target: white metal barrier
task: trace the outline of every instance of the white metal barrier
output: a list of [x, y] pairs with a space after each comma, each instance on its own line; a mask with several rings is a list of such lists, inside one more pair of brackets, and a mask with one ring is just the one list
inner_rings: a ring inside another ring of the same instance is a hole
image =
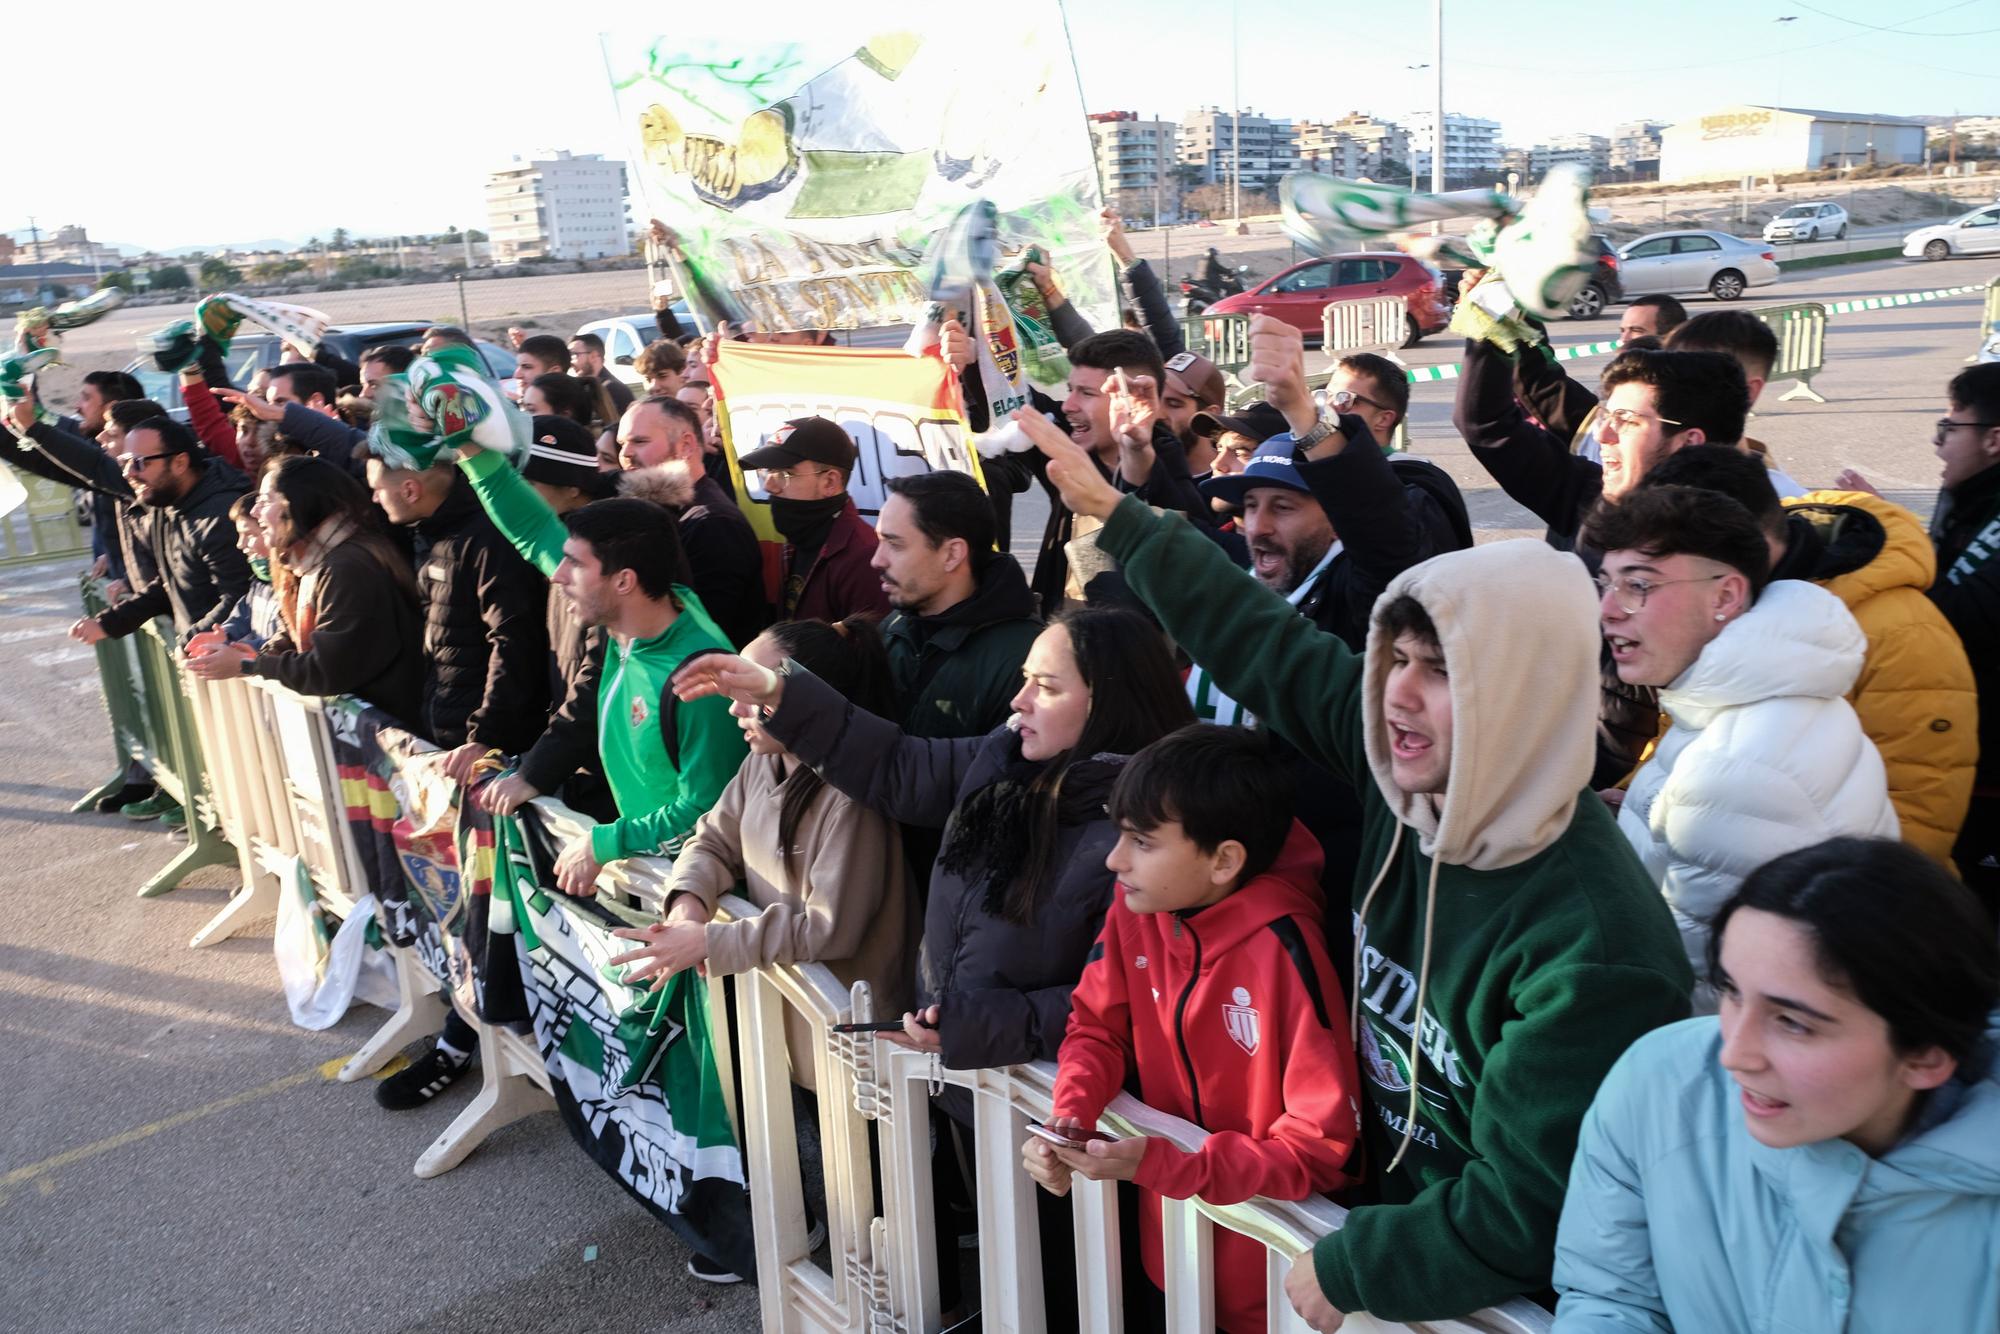
[[1804, 302], [1756, 309], [1750, 312], [1769, 326], [1778, 340], [1778, 355], [1768, 377], [1770, 383], [1790, 379], [1798, 382], [1792, 390], [1781, 396], [1780, 402], [1803, 397], [1822, 404], [1828, 401], [1812, 387], [1812, 380], [1824, 368], [1829, 309], [1823, 302]]
[[[1026, 1123], [1049, 1116], [1055, 1069], [1047, 1063], [981, 1070], [935, 1070], [928, 1057], [868, 1037], [833, 1034], [831, 1024], [875, 1018], [866, 983], [846, 988], [821, 964], [764, 967], [735, 977], [738, 1051], [725, 1024], [712, 1036], [726, 1097], [733, 1099], [730, 1069], [741, 1072], [741, 1107], [731, 1106], [745, 1152], [764, 1331], [929, 1334], [942, 1324], [931, 1181], [930, 1081], [935, 1077], [969, 1092], [973, 1102], [983, 1327], [1026, 1334], [1067, 1334], [1048, 1329], [1033, 1183], [1019, 1165]], [[324, 704], [265, 681], [190, 682], [225, 830], [239, 851], [245, 886], [193, 942], [211, 943], [275, 913], [278, 877], [293, 856], [303, 856], [330, 911], [350, 910], [367, 885], [351, 835]], [[1163, 1202], [1168, 1330], [1184, 1334], [1213, 1328], [1212, 1237], [1220, 1226], [1264, 1245], [1270, 1331], [1304, 1334], [1282, 1290], [1291, 1261], [1346, 1216], [1330, 1201], [1280, 1202], [1258, 1199], [1225, 1207], [1196, 1200]], [[469, 1018], [480, 1032], [481, 1091], [415, 1165], [422, 1178], [448, 1171], [502, 1125], [554, 1107], [549, 1077], [534, 1040]], [[1116, 1186], [1077, 1179], [1073, 1185], [1079, 1318], [1084, 1330], [1117, 1330], [1124, 1312]], [[823, 1266], [807, 1251], [806, 1191], [784, 1029], [788, 1009], [812, 1025], [829, 1261]], [[396, 949], [400, 1006], [339, 1073], [345, 1082], [371, 1075], [404, 1046], [438, 1031], [448, 1002], [412, 950]], [[664, 858], [633, 858], [610, 865], [599, 880], [600, 902], [636, 923], [660, 912], [673, 868]], [[1351, 1315], [1344, 1328], [1358, 1334], [1406, 1329], [1441, 1334], [1542, 1334], [1552, 1319], [1532, 1303], [1517, 1300], [1463, 1319], [1402, 1326]], [[1202, 1129], [1121, 1095], [1102, 1118], [1117, 1133], [1157, 1135], [1190, 1152], [1206, 1138]], [[557, 839], [573, 838], [586, 827], [580, 817], [545, 797], [536, 812]], [[710, 978], [712, 1015], [725, 1014], [722, 978]], [[755, 912], [747, 901], [725, 895], [724, 918]]]
[[1400, 297], [1364, 297], [1328, 303], [1322, 310], [1322, 351], [1328, 355], [1368, 352], [1392, 357], [1407, 341], [1409, 318], [1406, 302]]

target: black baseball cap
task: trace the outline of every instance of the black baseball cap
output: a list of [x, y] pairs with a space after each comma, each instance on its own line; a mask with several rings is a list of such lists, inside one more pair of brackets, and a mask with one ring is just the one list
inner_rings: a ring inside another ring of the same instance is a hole
[[1259, 443], [1291, 429], [1283, 413], [1267, 402], [1258, 401], [1233, 414], [1198, 413], [1192, 418], [1191, 429], [1199, 437], [1215, 437], [1227, 432], [1245, 436]]
[[853, 440], [839, 425], [823, 417], [809, 416], [789, 420], [771, 434], [759, 448], [739, 457], [739, 466], [746, 470], [786, 468], [801, 462], [811, 462], [846, 473], [852, 472], [857, 453]]

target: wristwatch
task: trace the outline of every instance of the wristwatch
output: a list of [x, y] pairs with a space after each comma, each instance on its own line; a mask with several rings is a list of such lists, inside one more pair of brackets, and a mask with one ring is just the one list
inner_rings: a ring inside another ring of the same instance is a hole
[[1295, 438], [1295, 444], [1298, 451], [1308, 451], [1339, 430], [1338, 415], [1329, 411], [1322, 415], [1317, 422], [1302, 435]]

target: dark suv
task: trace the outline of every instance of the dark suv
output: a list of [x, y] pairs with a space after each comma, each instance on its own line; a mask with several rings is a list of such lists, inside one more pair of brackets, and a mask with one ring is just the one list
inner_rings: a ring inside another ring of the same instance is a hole
[[[378, 345], [395, 344], [415, 348], [420, 342], [428, 323], [388, 323], [358, 326], [334, 326], [326, 333], [322, 344], [347, 361], [358, 363], [363, 352]], [[232, 384], [244, 387], [258, 370], [273, 369], [282, 362], [281, 341], [274, 333], [245, 333], [233, 340], [226, 364]], [[159, 371], [148, 356], [132, 361], [125, 370], [139, 380], [146, 397], [165, 406], [178, 419], [185, 420], [186, 411], [181, 398], [178, 377]], [[511, 351], [482, 339], [476, 345], [487, 367], [496, 379], [512, 378], [517, 360]]]
[[1571, 319], [1589, 319], [1601, 314], [1607, 306], [1623, 299], [1617, 252], [1602, 234], [1594, 234], [1592, 238], [1597, 254], [1593, 275], [1572, 298], [1567, 313]]

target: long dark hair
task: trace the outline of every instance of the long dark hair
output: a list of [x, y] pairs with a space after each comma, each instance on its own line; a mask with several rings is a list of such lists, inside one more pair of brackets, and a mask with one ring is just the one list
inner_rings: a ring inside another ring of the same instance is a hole
[[[1025, 837], [1018, 843], [978, 836], [974, 831], [990, 828], [1013, 798], [1006, 778], [969, 797], [946, 842], [939, 864], [952, 873], [986, 872], [989, 897], [1001, 918], [1017, 925], [1030, 923], [1044, 886], [1057, 874], [1056, 858], [1064, 812], [1064, 790], [1081, 765], [1102, 766], [1104, 756], [1122, 760], [1175, 729], [1193, 722], [1195, 718], [1165, 638], [1143, 615], [1122, 607], [1086, 606], [1060, 613], [1049, 625], [1065, 629], [1081, 679], [1092, 695], [1082, 731], [1075, 745], [1046, 761], [1025, 785]], [[1092, 775], [1108, 796], [1109, 774]]]
[[[801, 620], [778, 623], [765, 632], [786, 656], [821, 679], [856, 707], [881, 717], [895, 717], [895, 698], [889, 662], [873, 616], [858, 613], [832, 625], [822, 620]], [[787, 875], [797, 882], [795, 837], [804, 817], [825, 785], [820, 775], [809, 766], [797, 765], [788, 779], [780, 806], [779, 849]]]
[[605, 392], [597, 381], [583, 379], [559, 372], [551, 372], [535, 377], [529, 386], [540, 391], [551, 414], [567, 417], [586, 427], [598, 429]]
[[2000, 999], [2000, 953], [1991, 924], [1971, 893], [1937, 862], [1908, 845], [1890, 839], [1835, 838], [1771, 860], [1750, 873], [1714, 917], [1708, 948], [1708, 970], [1712, 979], [1721, 977], [1721, 945], [1728, 920], [1745, 907], [1789, 919], [1811, 938], [1823, 980], [1846, 991], [1886, 1021], [1893, 1049], [1905, 1057], [1936, 1046], [1961, 1063], [1974, 1052]]
[[380, 516], [364, 487], [345, 470], [315, 455], [290, 455], [272, 461], [266, 470], [271, 489], [287, 503], [292, 531], [289, 545], [310, 537], [323, 522], [336, 517], [348, 519], [356, 529], [351, 540], [360, 544], [393, 579], [399, 591], [414, 605], [419, 597], [409, 556], [382, 532]]

